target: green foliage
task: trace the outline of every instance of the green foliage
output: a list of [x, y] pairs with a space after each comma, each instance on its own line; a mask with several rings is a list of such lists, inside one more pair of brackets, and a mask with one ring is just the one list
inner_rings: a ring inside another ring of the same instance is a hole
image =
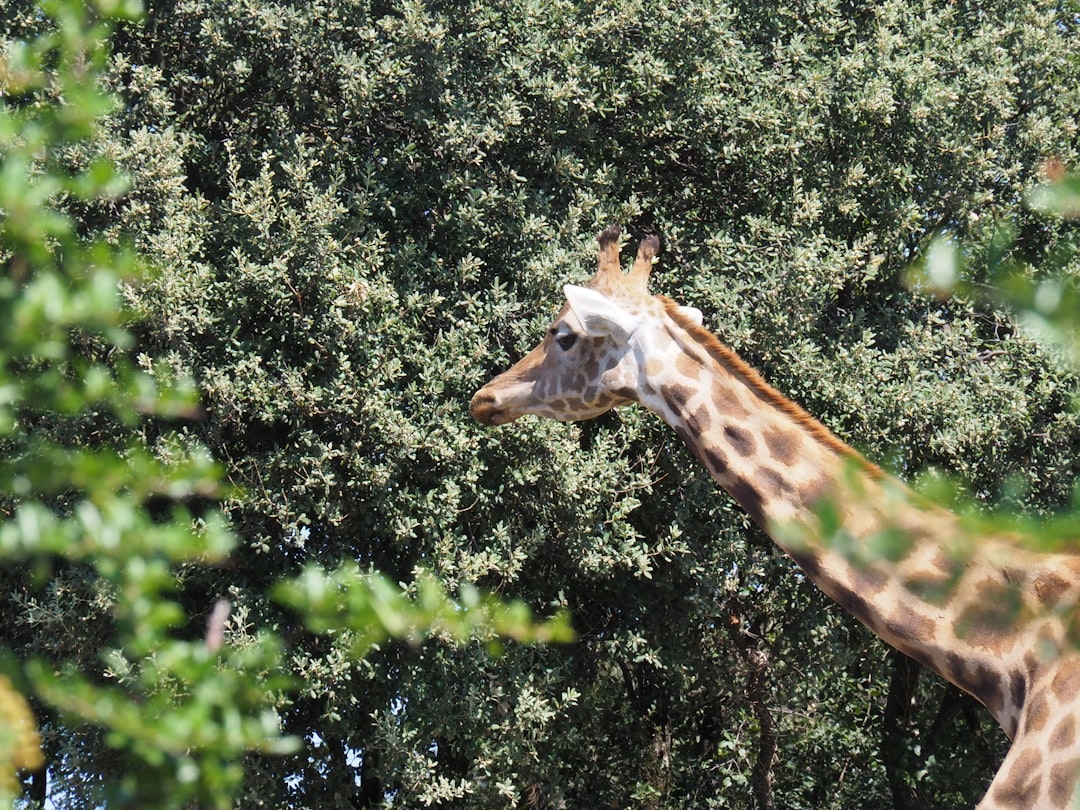
[[[522, 806], [753, 807], [764, 706], [777, 727], [771, 789], [781, 807], [883, 806], [893, 778], [915, 785], [930, 806], [971, 806], [986, 784], [1004, 740], [967, 710], [939, 682], [921, 678], [909, 714], [884, 722], [896, 665], [883, 648], [802, 580], [652, 416], [631, 410], [580, 427], [530, 420], [493, 432], [469, 421], [468, 396], [535, 342], [556, 310], [559, 284], [589, 275], [596, 231], [616, 221], [667, 237], [654, 287], [705, 312], [709, 326], [847, 440], [909, 477], [932, 465], [965, 476], [974, 496], [1043, 516], [1071, 502], [1080, 440], [1073, 370], [1007, 312], [960, 295], [944, 302], [905, 287], [904, 270], [935, 231], [991, 248], [997, 222], [1011, 222], [1029, 265], [1041, 267], [1076, 226], [1022, 207], [1049, 155], [1077, 166], [1076, 12], [1057, 2], [790, 3], [515, 0], [482, 3], [154, 0], [141, 23], [118, 23], [103, 80], [122, 103], [53, 150], [22, 151], [32, 179], [82, 174], [111, 161], [129, 180], [99, 197], [37, 189], [80, 246], [130, 244], [156, 268], [121, 287], [126, 315], [55, 334], [66, 363], [19, 363], [96, 393], [93, 408], [47, 408], [30, 424], [0, 385], [10, 455], [90, 445], [142, 470], [125, 481], [150, 507], [161, 547], [122, 535], [156, 562], [148, 583], [176, 606], [164, 641], [195, 654], [218, 599], [232, 605], [217, 663], [223, 695], [245, 659], [257, 691], [301, 749], [286, 757], [222, 742], [217, 772], [197, 758], [206, 786], [233, 778], [240, 806]], [[20, 657], [76, 664], [92, 684], [154, 697], [179, 692], [180, 677], [150, 690], [176, 663], [147, 655], [135, 573], [100, 571], [93, 548], [73, 564], [36, 556], [26, 572], [4, 569], [4, 644]], [[566, 646], [508, 645], [492, 657], [488, 628], [469, 644], [367, 638], [362, 618], [387, 581], [409, 580], [422, 567], [443, 583], [445, 620], [479, 587], [521, 600], [539, 614], [570, 610], [578, 640]], [[79, 807], [131, 769], [116, 751], [150, 751], [155, 727], [114, 739], [37, 700], [56, 802]], [[121, 492], [87, 461], [65, 451], [59, 471], [84, 477], [74, 491], [27, 464], [50, 494], [35, 514], [65, 517], [79, 503]], [[7, 43], [55, 30], [27, 1], [4, 6]], [[59, 288], [96, 290], [84, 268], [113, 268], [108, 295], [128, 272], [114, 259], [72, 262]], [[62, 95], [5, 92], [5, 105], [28, 120]], [[163, 528], [181, 505], [197, 528], [190, 548]], [[116, 401], [79, 366], [143, 392]], [[167, 754], [161, 771], [188, 773], [188, 760]], [[202, 481], [216, 458], [229, 488]], [[7, 493], [6, 511], [37, 498]], [[170, 401], [185, 379], [200, 393]], [[224, 555], [208, 566], [197, 544]], [[353, 603], [358, 624], [336, 611]], [[224, 518], [208, 501], [224, 494]]]
[[[409, 589], [403, 590], [376, 574], [363, 574], [354, 565], [344, 566], [330, 573], [317, 566], [308, 565], [297, 578], [280, 583], [276, 589], [278, 599], [304, 615], [306, 624], [316, 632], [346, 631], [349, 635], [348, 645], [351, 656], [362, 659], [376, 645], [391, 637], [411, 639], [415, 643], [431, 633], [464, 642], [481, 631], [523, 641], [570, 641], [573, 637], [565, 612], [546, 625], [532, 626], [529, 608], [520, 603], [506, 604], [490, 596], [484, 598], [474, 586], [462, 585], [460, 603], [448, 601], [441, 582], [421, 570]], [[496, 652], [502, 648], [493, 642]]]
[[[21, 664], [5, 655], [5, 666], [34, 696], [40, 711], [72, 728], [88, 721], [109, 729], [109, 745], [129, 757], [130, 771], [104, 792], [109, 798], [138, 803], [171, 784], [170, 807], [229, 794], [243, 774], [231, 760], [250, 747], [289, 748], [279, 734], [272, 693], [280, 684], [279, 652], [270, 642], [218, 654], [204, 643], [173, 638], [185, 615], [175, 596], [177, 564], [218, 560], [232, 548], [234, 540], [214, 513], [196, 514], [192, 501], [220, 495], [219, 471], [202, 452], [148, 445], [132, 430], [149, 414], [163, 421], [193, 411], [197, 404], [191, 384], [161, 385], [127, 358], [131, 340], [119, 299], [119, 283], [137, 272], [135, 254], [103, 239], [86, 238], [72, 210], [93, 200], [117, 198], [127, 184], [106, 159], [79, 162], [79, 145], [95, 133], [95, 121], [115, 107], [95, 82], [107, 60], [104, 25], [90, 25], [81, 3], [50, 3], [56, 27], [30, 40], [10, 42], [3, 63], [4, 106], [0, 107], [0, 139], [3, 149], [0, 251], [6, 270], [0, 289], [5, 332], [0, 354], [0, 443], [4, 449], [0, 473], [0, 551], [5, 559], [5, 615], [12, 617], [7, 643], [28, 630], [58, 633], [80, 617], [55, 614], [62, 593], [77, 612], [85, 599], [106, 622], [96, 642], [71, 655], [72, 638], [40, 636], [21, 650]], [[252, 665], [270, 674], [266, 689], [252, 688]]]
[[[948, 235], [936, 234], [921, 259], [913, 266], [908, 283], [942, 297], [953, 296], [977, 301], [984, 307], [1000, 306], [1015, 313], [1018, 329], [1061, 351], [1059, 365], [1080, 368], [1080, 344], [1077, 339], [1080, 316], [1080, 240], [1074, 228], [1066, 229], [1055, 241], [1051, 250], [1040, 250], [1035, 264], [1014, 222], [996, 222], [983, 243], [959, 244]], [[937, 476], [931, 477], [922, 487], [928, 494], [958, 510], [973, 511], [972, 520], [975, 530], [1007, 532], [1023, 536], [1027, 545], [1046, 550], [1074, 548], [1077, 538], [1077, 517], [1080, 506], [1080, 483], [1074, 480], [1071, 500], [1062, 497], [1053, 515], [996, 514], [989, 519], [965, 501], [960, 483]], [[1062, 165], [1054, 160], [1045, 167], [1052, 175], [1031, 189], [1026, 198], [1027, 207], [1050, 222], [1062, 223], [1080, 218], [1077, 202], [1078, 178], [1065, 175]], [[1025, 498], [1028, 482], [1016, 476], [1005, 484], [1005, 495], [1013, 501]], [[1077, 404], [1074, 398], [1071, 409], [1075, 415]]]
[[[0, 319], [5, 324], [0, 351], [0, 533], [5, 628], [0, 665], [31, 698], [42, 719], [43, 744], [51, 770], [50, 801], [62, 806], [230, 806], [245, 780], [244, 756], [252, 752], [275, 755], [296, 751], [299, 739], [282, 733], [280, 715], [296, 687], [276, 628], [245, 625], [246, 609], [234, 611], [227, 591], [193, 594], [191, 583], [235, 549], [237, 539], [212, 501], [242, 494], [221, 484], [222, 470], [183, 427], [202, 410], [187, 370], [135, 351], [139, 326], [121, 303], [121, 291], [145, 283], [139, 258], [115, 232], [98, 232], [99, 221], [129, 193], [128, 182], [90, 142], [101, 137], [100, 119], [117, 107], [98, 82], [109, 60], [105, 44], [110, 29], [95, 16], [139, 13], [136, 3], [99, 2], [92, 11], [77, 0], [19, 9], [9, 21], [1, 72], [0, 262]], [[366, 641], [352, 650], [360, 658], [377, 639], [449, 634], [456, 638], [570, 639], [566, 618], [535, 625], [526, 606], [480, 597], [475, 588], [463, 588], [460, 601], [450, 601], [442, 584], [420, 576], [411, 593], [375, 577], [329, 576], [310, 566], [301, 578], [277, 585], [282, 599], [319, 632], [353, 632]], [[43, 764], [31, 711], [7, 677], [0, 676], [0, 800], [13, 798], [15, 768], [37, 770]], [[44, 774], [34, 778], [31, 799], [44, 800]], [[101, 741], [114, 755], [99, 758]]]

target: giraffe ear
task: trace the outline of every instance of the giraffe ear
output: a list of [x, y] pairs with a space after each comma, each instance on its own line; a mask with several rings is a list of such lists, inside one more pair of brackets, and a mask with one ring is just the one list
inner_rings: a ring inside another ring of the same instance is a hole
[[703, 315], [701, 311], [694, 307], [684, 306], [680, 306], [677, 311], [685, 318], [689, 320], [698, 326], [702, 326], [703, 322]]
[[588, 336], [612, 335], [617, 338], [628, 338], [637, 328], [637, 318], [611, 301], [604, 295], [594, 290], [567, 284], [563, 289], [571, 310], [580, 322]]

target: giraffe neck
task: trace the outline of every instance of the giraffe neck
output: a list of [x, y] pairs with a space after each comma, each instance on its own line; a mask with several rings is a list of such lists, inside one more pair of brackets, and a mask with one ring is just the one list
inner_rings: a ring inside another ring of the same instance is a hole
[[[671, 304], [668, 308], [670, 346], [646, 348], [646, 386], [641, 402], [661, 415], [714, 477], [785, 552], [790, 555], [817, 586], [889, 644], [916, 659], [982, 701], [1010, 735], [1015, 732], [1025, 695], [1023, 667], [1009, 618], [1002, 614], [1002, 599], [1008, 601], [1010, 571], [995, 563], [993, 551], [980, 545], [980, 559], [958, 560], [945, 546], [960, 536], [957, 519], [950, 513], [912, 501], [903, 486], [866, 461], [806, 413], [767, 385], [755, 371], [701, 328], [678, 317]], [[835, 504], [843, 541], [824, 531], [817, 511], [825, 501]], [[892, 527], [904, 530], [903, 546], [889, 545]]]
[[[868, 489], [905, 488], [833, 435], [826, 427], [770, 386], [751, 367], [702, 328], [681, 319], [672, 301], [667, 303], [670, 322], [667, 342], [645, 346], [647, 387], [642, 402], [663, 417], [716, 479], [743, 507], [754, 520], [768, 531], [788, 523], [805, 523], [813, 518], [816, 505], [847, 477]], [[873, 509], [847, 516], [860, 522], [860, 531], [867, 534], [880, 526], [880, 521], [870, 520]], [[798, 552], [781, 538], [774, 537], [789, 553]]]

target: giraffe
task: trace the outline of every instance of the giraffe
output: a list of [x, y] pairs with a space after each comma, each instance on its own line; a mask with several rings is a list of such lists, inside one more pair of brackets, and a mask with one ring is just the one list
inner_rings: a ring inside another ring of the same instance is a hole
[[985, 810], [1080, 807], [1080, 555], [1035, 552], [1004, 536], [974, 536], [953, 513], [922, 501], [772, 387], [736, 353], [703, 328], [701, 312], [648, 292], [648, 278], [660, 244], [656, 236], [642, 239], [632, 268], [625, 274], [620, 264], [619, 227], [600, 233], [598, 267], [588, 286], [564, 286], [565, 304], [541, 343], [512, 367], [483, 386], [471, 399], [471, 415], [486, 425], [502, 425], [529, 413], [564, 421], [586, 420], [635, 402], [659, 414], [715, 479], [817, 586], [885, 642], [927, 666], [983, 703], [1011, 739], [1009, 751], [977, 808]]

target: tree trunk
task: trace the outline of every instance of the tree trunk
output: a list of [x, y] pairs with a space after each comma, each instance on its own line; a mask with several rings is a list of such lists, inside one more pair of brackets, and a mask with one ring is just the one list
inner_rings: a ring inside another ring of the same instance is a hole
[[921, 668], [920, 664], [907, 656], [894, 650], [890, 652], [893, 668], [885, 711], [881, 753], [893, 799], [893, 809], [898, 810], [923, 810], [928, 806], [917, 786], [905, 777], [911, 772], [913, 764], [907, 754], [910, 735], [910, 724]]

